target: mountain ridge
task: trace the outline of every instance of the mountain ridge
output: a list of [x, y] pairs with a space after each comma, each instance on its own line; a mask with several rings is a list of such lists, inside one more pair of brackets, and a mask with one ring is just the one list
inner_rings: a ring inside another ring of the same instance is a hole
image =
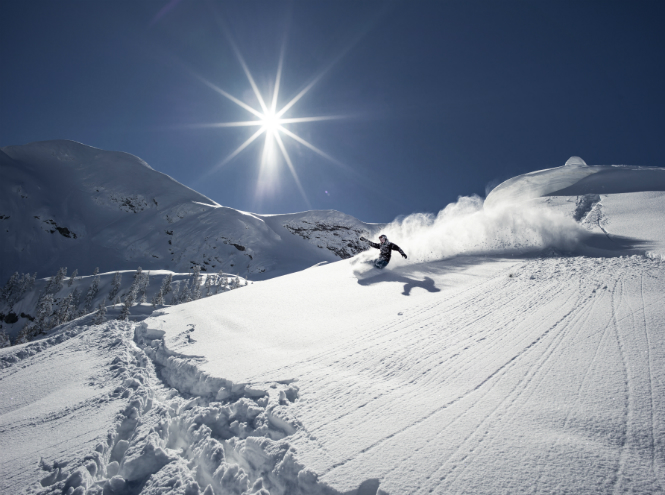
[[[38, 271], [40, 276], [51, 276], [62, 265], [89, 274], [97, 266], [103, 271], [135, 268], [139, 265], [146, 269], [164, 269], [185, 272], [198, 264], [203, 271], [241, 272], [257, 279], [269, 278], [304, 269], [317, 263], [349, 257], [362, 250], [356, 238], [378, 227], [333, 210], [262, 216], [221, 205], [153, 168], [143, 160], [128, 153], [102, 150], [71, 141], [55, 140], [1, 148], [0, 168], [5, 179], [1, 187], [0, 214], [3, 261], [0, 277], [6, 278], [15, 270], [27, 272]], [[304, 228], [317, 223], [326, 225], [314, 243], [284, 227]]]

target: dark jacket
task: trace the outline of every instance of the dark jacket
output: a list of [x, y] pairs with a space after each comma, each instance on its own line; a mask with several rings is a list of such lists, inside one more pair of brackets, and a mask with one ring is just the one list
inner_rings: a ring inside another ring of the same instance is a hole
[[394, 250], [398, 251], [401, 255], [406, 256], [400, 247], [393, 243], [389, 241], [385, 243], [381, 244], [376, 243], [369, 241], [367, 241], [371, 247], [375, 248], [380, 250], [380, 258], [390, 262], [391, 256], [391, 252]]

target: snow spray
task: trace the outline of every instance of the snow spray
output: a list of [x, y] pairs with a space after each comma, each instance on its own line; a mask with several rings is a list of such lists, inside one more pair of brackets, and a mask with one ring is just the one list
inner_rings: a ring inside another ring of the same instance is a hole
[[[408, 254], [408, 260], [404, 260], [398, 255], [394, 255], [386, 270], [409, 263], [434, 261], [461, 255], [492, 255], [522, 254], [553, 248], [560, 251], [572, 251], [589, 233], [572, 218], [561, 213], [529, 203], [495, 205], [491, 208], [483, 208], [483, 198], [475, 195], [470, 197], [460, 197], [456, 203], [451, 203], [437, 214], [417, 213], [394, 221], [380, 230]], [[354, 275], [358, 278], [366, 278], [374, 269], [369, 261], [378, 258], [378, 250], [371, 249], [356, 256], [352, 262]]]

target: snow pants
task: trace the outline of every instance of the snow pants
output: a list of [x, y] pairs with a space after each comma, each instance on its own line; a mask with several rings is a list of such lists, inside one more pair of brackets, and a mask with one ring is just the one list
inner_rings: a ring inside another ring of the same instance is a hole
[[388, 265], [389, 261], [382, 258], [378, 258], [380, 259], [375, 260], [374, 265], [377, 269], [382, 269], [386, 267]]

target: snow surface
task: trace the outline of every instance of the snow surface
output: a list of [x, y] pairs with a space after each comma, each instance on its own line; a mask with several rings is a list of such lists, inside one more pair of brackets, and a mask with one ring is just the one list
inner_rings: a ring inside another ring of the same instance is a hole
[[[665, 333], [664, 194], [659, 183], [661, 170], [630, 167], [589, 167], [575, 159], [566, 166], [519, 177], [500, 185], [484, 204], [479, 198], [464, 198], [435, 215], [413, 215], [382, 228], [410, 257], [394, 259], [384, 272], [365, 270], [375, 250], [178, 306], [162, 308], [144, 320], [90, 325], [90, 316], [60, 326], [41, 340], [0, 350], [0, 393], [17, 401], [4, 404], [0, 418], [1, 492], [97, 494], [342, 494], [353, 495], [439, 493], [663, 493], [665, 489]], [[288, 240], [318, 248], [316, 236], [330, 235], [326, 223], [296, 213]], [[285, 218], [263, 216], [262, 221], [284, 226]]]

